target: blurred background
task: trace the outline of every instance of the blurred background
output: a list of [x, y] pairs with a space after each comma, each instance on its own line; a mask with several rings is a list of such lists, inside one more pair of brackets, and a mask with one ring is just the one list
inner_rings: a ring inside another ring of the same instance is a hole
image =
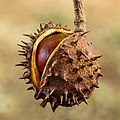
[[16, 44], [23, 40], [29, 40], [21, 34], [26, 33], [34, 33], [39, 26], [39, 23], [51, 21], [55, 23], [62, 23], [63, 26], [67, 25], [73, 29], [73, 20], [74, 16], [73, 11], [73, 5], [72, 0], [11, 0], [0, 0], [0, 120], [62, 120], [120, 120], [120, 0], [84, 0], [85, 10], [87, 18], [87, 30], [92, 31], [87, 35], [87, 39], [92, 42], [97, 54], [100, 55], [102, 54], [103, 56], [99, 61], [103, 68], [102, 71], [105, 77], [100, 79], [100, 88], [95, 90], [95, 91], [89, 100], [89, 104], [88, 106], [82, 103], [79, 107], [75, 106], [71, 108], [65, 108], [59, 107], [54, 114], [51, 110], [49, 103], [45, 109], [39, 107], [40, 101], [36, 101], [33, 97], [34, 93], [26, 90], [28, 86], [24, 81], [17, 79], [23, 74], [22, 68], [15, 67], [15, 64], [21, 62], [22, 58], [18, 56], [17, 52], [19, 48]]

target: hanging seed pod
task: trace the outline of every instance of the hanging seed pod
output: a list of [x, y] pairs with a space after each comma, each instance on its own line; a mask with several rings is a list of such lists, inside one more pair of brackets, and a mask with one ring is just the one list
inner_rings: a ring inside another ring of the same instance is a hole
[[75, 22], [74, 20], [75, 27], [75, 31], [70, 30], [65, 27], [61, 27], [61, 24], [54, 25], [51, 21], [47, 24], [40, 24], [40, 29], [37, 29], [37, 33], [31, 34], [23, 34], [26, 36], [30, 38], [32, 42], [28, 43], [22, 41], [23, 45], [17, 44], [24, 50], [18, 52], [25, 57], [26, 61], [22, 62], [16, 65], [18, 66], [22, 66], [27, 70], [20, 79], [28, 79], [28, 82], [25, 84], [31, 84], [33, 85], [26, 90], [34, 90], [35, 92], [35, 96], [34, 96], [36, 100], [41, 99], [43, 100], [41, 104], [39, 104], [43, 107], [45, 107], [47, 103], [50, 103], [53, 111], [53, 113], [58, 106], [71, 107], [75, 105], [79, 105], [82, 101], [88, 104], [87, 98], [88, 99], [94, 90], [95, 88], [99, 88], [98, 80], [99, 76], [103, 76], [101, 72], [101, 68], [97, 62], [97, 59], [101, 57], [102, 56], [96, 56], [91, 44], [86, 38], [85, 36], [87, 32], [86, 33], [85, 26], [85, 18], [83, 12], [82, 4], [81, 1], [75, 0], [73, 0], [75, 8]]

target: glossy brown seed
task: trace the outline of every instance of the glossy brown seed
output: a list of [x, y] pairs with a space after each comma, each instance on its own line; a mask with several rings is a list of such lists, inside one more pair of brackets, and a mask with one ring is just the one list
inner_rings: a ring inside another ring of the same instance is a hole
[[36, 60], [38, 68], [40, 72], [42, 72], [46, 63], [47, 60], [53, 51], [61, 41], [63, 39], [67, 36], [67, 35], [59, 33], [54, 33], [56, 34], [53, 34], [49, 36], [42, 40], [38, 46], [38, 48], [36, 52], [37, 52], [37, 62]]

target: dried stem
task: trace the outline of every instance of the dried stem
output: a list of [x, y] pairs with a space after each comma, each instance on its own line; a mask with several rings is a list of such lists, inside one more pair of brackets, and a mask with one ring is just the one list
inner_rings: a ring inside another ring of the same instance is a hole
[[75, 28], [74, 32], [86, 32], [86, 19], [83, 7], [82, 0], [73, 0], [74, 6], [75, 15], [74, 24]]

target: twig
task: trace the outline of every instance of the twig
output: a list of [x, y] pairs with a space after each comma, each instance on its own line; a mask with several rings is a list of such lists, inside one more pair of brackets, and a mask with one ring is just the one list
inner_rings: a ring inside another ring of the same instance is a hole
[[75, 29], [74, 32], [86, 32], [86, 19], [83, 7], [82, 0], [73, 0], [74, 6], [75, 17], [74, 22]]

